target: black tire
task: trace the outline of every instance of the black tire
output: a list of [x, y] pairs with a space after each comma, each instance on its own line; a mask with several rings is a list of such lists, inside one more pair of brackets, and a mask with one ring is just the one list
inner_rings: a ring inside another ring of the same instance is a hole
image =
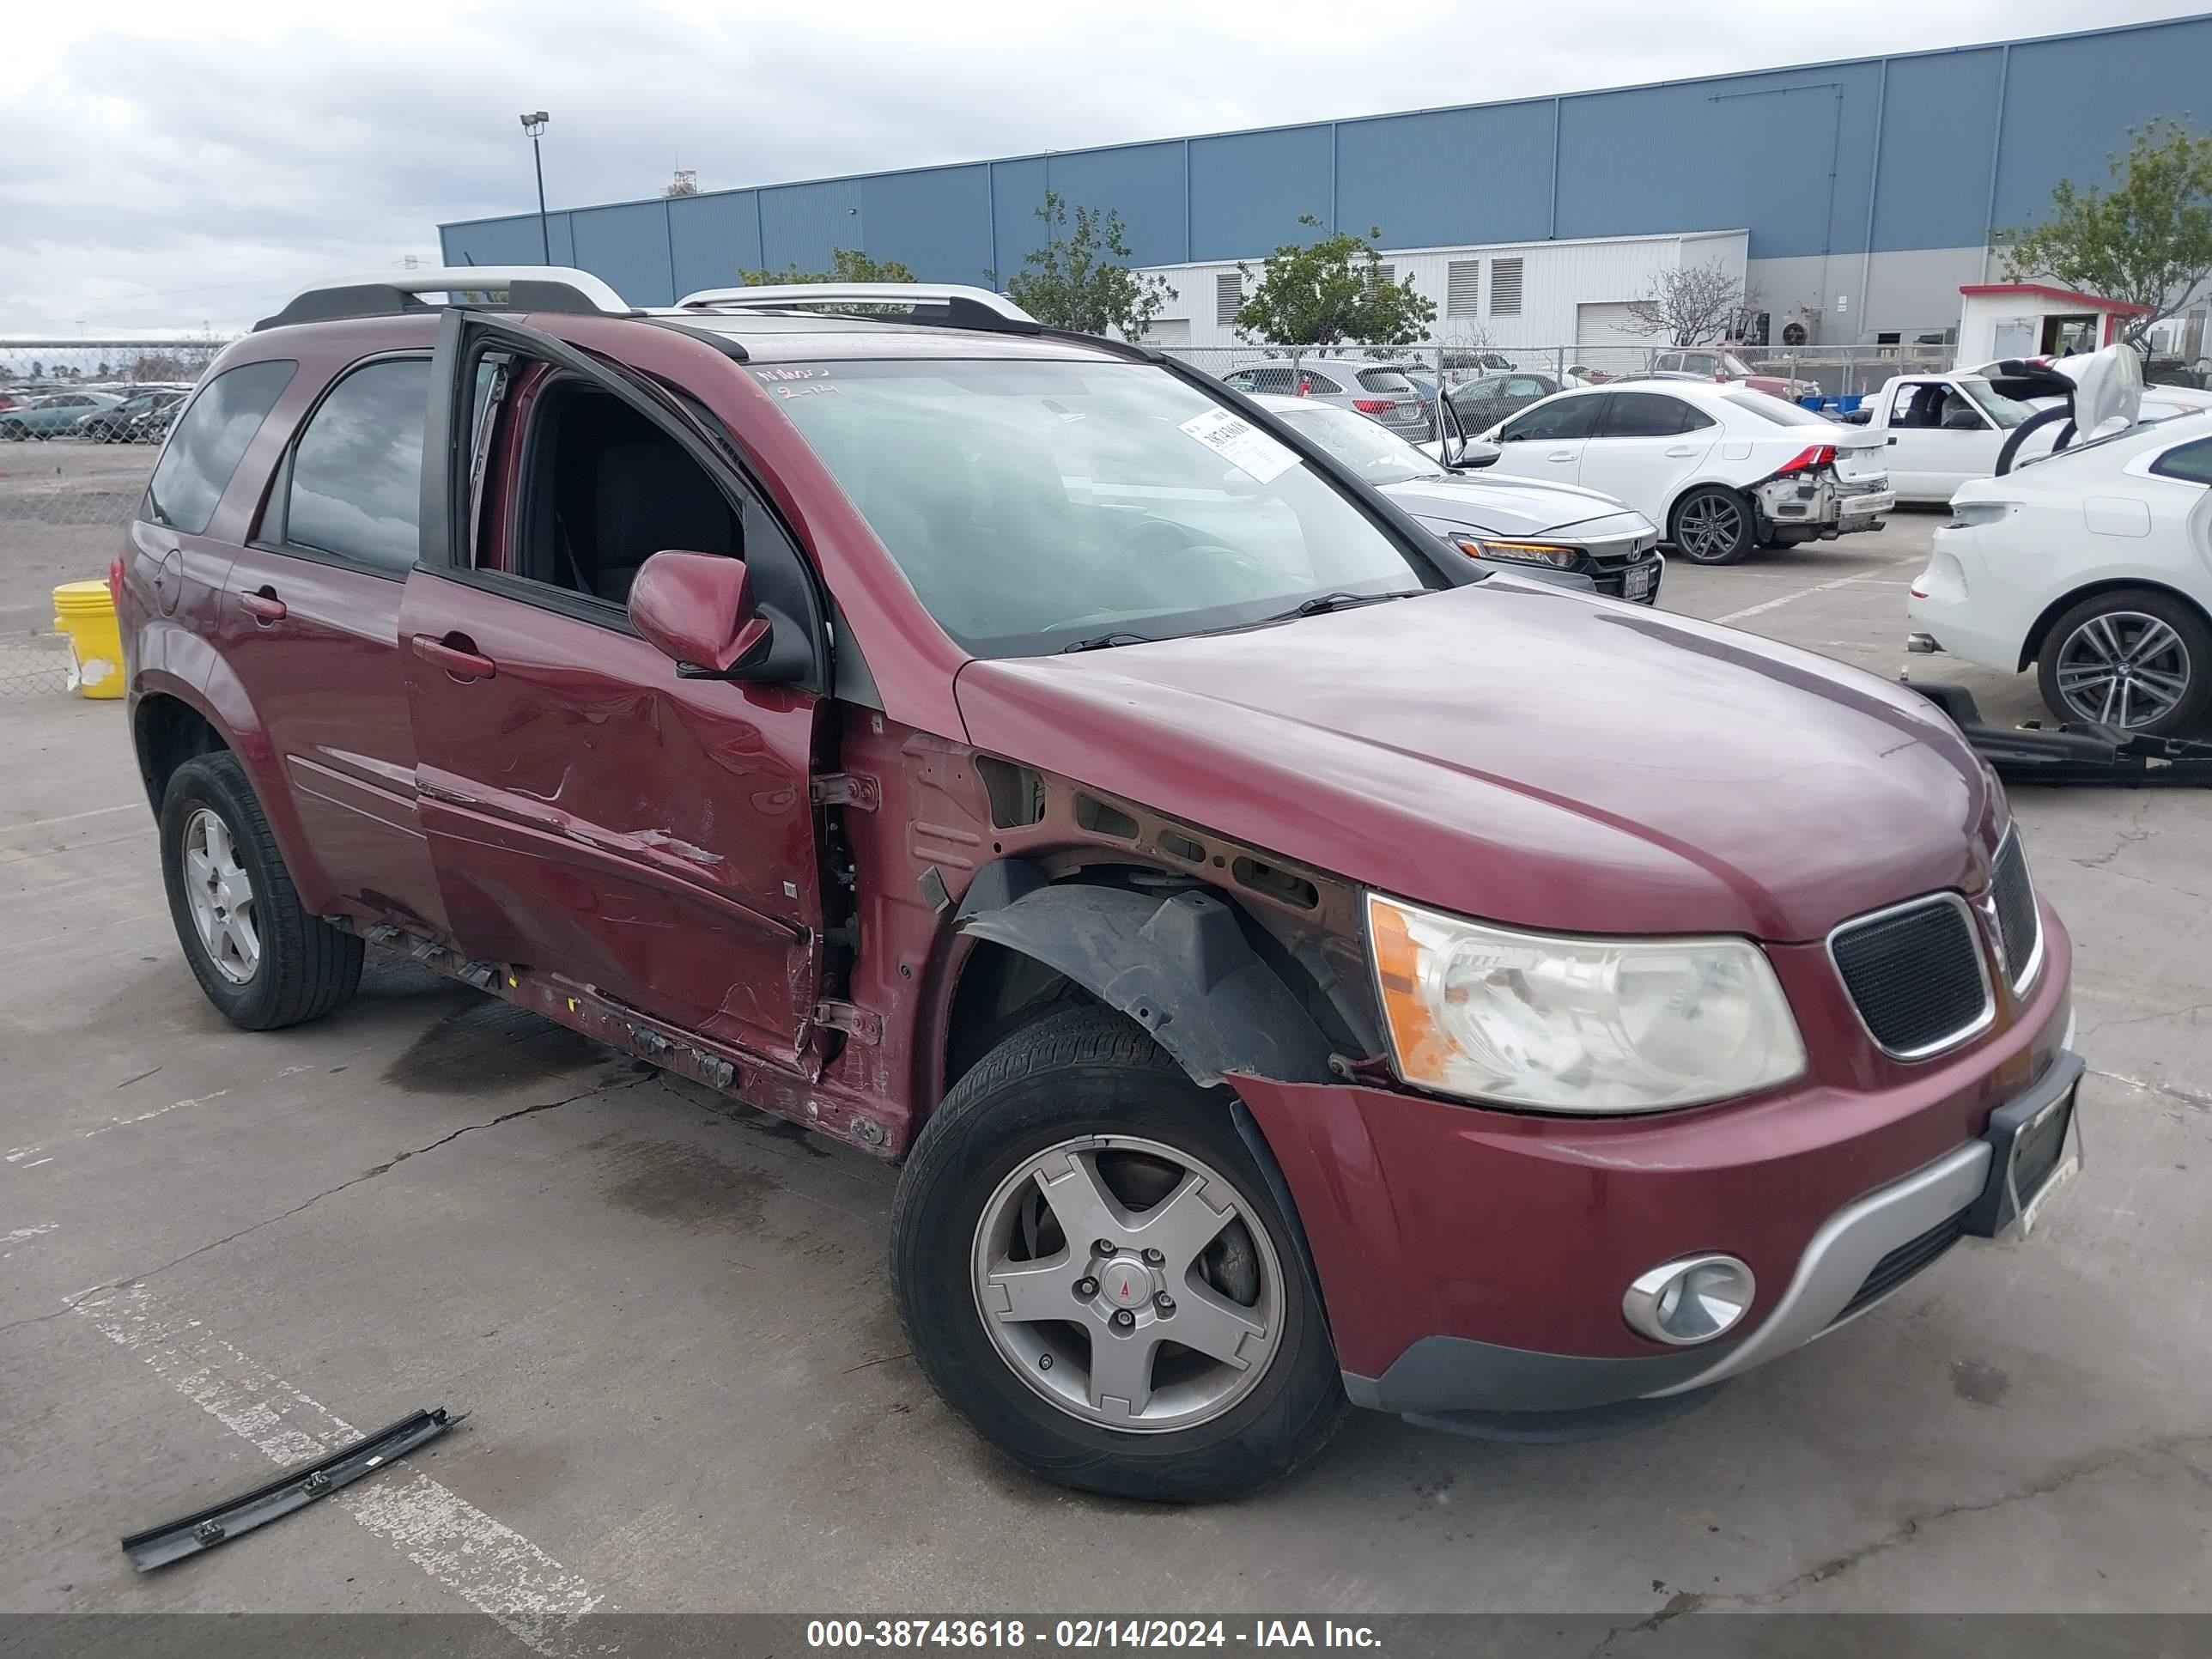
[[[1320, 1300], [1300, 1258], [1295, 1236], [1216, 1092], [1200, 1089], [1134, 1023], [1094, 1004], [1062, 1009], [1018, 1029], [959, 1080], [922, 1130], [897, 1191], [891, 1216], [891, 1286], [911, 1352], [941, 1396], [980, 1436], [1029, 1470], [1061, 1486], [1122, 1498], [1179, 1503], [1223, 1501], [1280, 1479], [1322, 1449], [1350, 1413]], [[1052, 1403], [1019, 1376], [986, 1331], [977, 1304], [970, 1256], [987, 1204], [1022, 1162], [1066, 1140], [1092, 1134], [1140, 1137], [1188, 1152], [1234, 1187], [1240, 1212], [1262, 1229], [1281, 1270], [1282, 1335], [1263, 1374], [1222, 1414], [1186, 1429], [1139, 1432], [1097, 1425]]]
[[0, 437], [10, 441], [23, 442], [29, 435], [27, 428], [20, 422], [0, 422]]
[[[325, 922], [303, 908], [243, 766], [226, 750], [200, 757], [181, 765], [169, 780], [160, 815], [162, 866], [173, 919], [187, 960], [208, 999], [227, 1018], [246, 1030], [274, 1030], [320, 1018], [349, 1000], [359, 985], [365, 952], [362, 940]], [[185, 842], [188, 829], [202, 809], [222, 821], [236, 858], [252, 883], [254, 926], [258, 942], [258, 962], [242, 983], [226, 974], [202, 940], [186, 890]]]
[[2152, 617], [2172, 631], [2174, 644], [2168, 651], [2149, 653], [2142, 665], [2163, 675], [2179, 675], [2184, 687], [2170, 708], [2154, 719], [2129, 720], [2124, 727], [2130, 732], [2152, 736], [2192, 732], [2212, 723], [2212, 627], [2195, 607], [2173, 594], [2148, 588], [2123, 588], [2097, 593], [2073, 605], [2057, 617], [2039, 643], [2038, 687], [2047, 708], [2062, 722], [2101, 719], [2101, 715], [2070, 705], [2061, 688], [2061, 670], [2069, 665], [2069, 644], [2083, 629], [2100, 618], [2111, 618], [2123, 644], [2140, 644], [2142, 625], [2124, 621], [2130, 617]]
[[1740, 492], [1720, 486], [1707, 485], [1691, 489], [1676, 502], [1669, 515], [1668, 538], [1680, 555], [1692, 562], [1706, 565], [1726, 565], [1740, 562], [1753, 550], [1756, 538], [1753, 507]]

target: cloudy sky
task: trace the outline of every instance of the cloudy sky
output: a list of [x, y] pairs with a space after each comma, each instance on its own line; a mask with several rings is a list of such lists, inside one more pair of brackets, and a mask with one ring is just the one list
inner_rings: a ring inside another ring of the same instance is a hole
[[1546, 0], [1540, 4], [1407, 0], [1369, 9], [1335, 0], [1192, 0], [1054, 8], [1028, 0], [847, 1], [818, 9], [753, 0], [548, 0], [520, 8], [326, 9], [258, 0], [28, 0], [10, 8], [0, 110], [0, 335], [72, 337], [233, 326], [272, 310], [307, 279], [435, 259], [439, 222], [529, 209], [534, 192], [518, 110], [547, 108], [546, 189], [554, 207], [654, 194], [681, 164], [707, 189], [1417, 106], [1538, 94], [1723, 70], [1954, 45], [2190, 13], [2186, 0]]

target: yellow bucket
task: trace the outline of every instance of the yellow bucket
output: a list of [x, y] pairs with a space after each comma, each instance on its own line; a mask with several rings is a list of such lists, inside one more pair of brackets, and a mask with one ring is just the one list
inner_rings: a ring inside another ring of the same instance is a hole
[[106, 581], [91, 580], [61, 584], [53, 590], [56, 629], [68, 635], [70, 649], [70, 688], [85, 697], [100, 699], [123, 698], [126, 691], [123, 648], [112, 599]]

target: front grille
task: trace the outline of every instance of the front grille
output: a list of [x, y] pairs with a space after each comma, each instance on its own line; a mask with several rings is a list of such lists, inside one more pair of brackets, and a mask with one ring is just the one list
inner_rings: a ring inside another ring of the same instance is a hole
[[1936, 1260], [1965, 1235], [1970, 1209], [1963, 1209], [1887, 1254], [1876, 1264], [1837, 1317], [1838, 1322], [1849, 1317], [1882, 1297]]
[[1869, 1035], [1892, 1056], [1911, 1059], [1935, 1053], [1972, 1034], [1994, 1012], [1971, 913], [1962, 898], [1942, 893], [1845, 925], [1832, 934], [1828, 949]]
[[2008, 981], [2015, 990], [2024, 988], [2037, 966], [2041, 943], [2039, 916], [2016, 828], [2008, 833], [1994, 866], [1992, 889], [2002, 949]]

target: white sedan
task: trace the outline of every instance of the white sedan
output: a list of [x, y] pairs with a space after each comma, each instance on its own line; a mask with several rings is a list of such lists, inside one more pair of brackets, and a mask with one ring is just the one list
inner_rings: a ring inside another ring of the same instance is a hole
[[2033, 461], [2003, 477], [1972, 480], [1954, 495], [1951, 522], [1935, 532], [1929, 563], [1911, 587], [1911, 650], [1947, 653], [2008, 673], [2036, 665], [2043, 701], [2060, 720], [2096, 722], [2153, 736], [2190, 731], [2212, 716], [2212, 413], [2195, 413], [2136, 426]]
[[1563, 391], [1516, 412], [1482, 435], [1501, 447], [1496, 471], [1597, 490], [1621, 500], [1659, 525], [1681, 556], [1701, 564], [1734, 564], [1759, 546], [1780, 546], [1881, 527], [1880, 514], [1893, 506], [1881, 432], [1833, 422], [1766, 393], [1739, 386], [1670, 380], [1626, 383]]

